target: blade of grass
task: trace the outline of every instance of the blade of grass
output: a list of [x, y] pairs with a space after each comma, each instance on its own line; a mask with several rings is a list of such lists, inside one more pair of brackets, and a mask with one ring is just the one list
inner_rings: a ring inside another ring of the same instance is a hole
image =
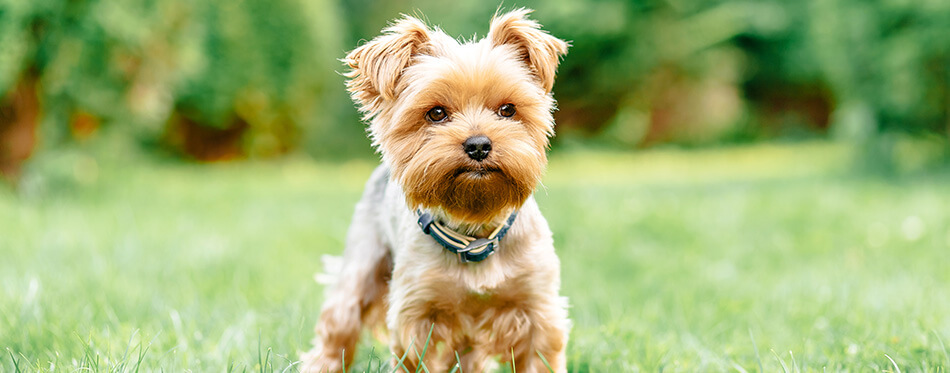
[[[429, 373], [427, 367], [424, 362], [420, 358], [419, 364], [416, 369], [416, 372], [418, 373], [421, 368], [424, 372]], [[414, 351], [417, 356], [421, 356], [420, 355], [418, 351], [415, 346], [414, 344], [412, 347], [413, 353]]]
[[[262, 339], [261, 335], [261, 331], [259, 329], [258, 348], [257, 350], [258, 354], [258, 365], [260, 366], [263, 359], [262, 357], [262, 353], [261, 349], [262, 345], [261, 339]], [[262, 367], [258, 369], [259, 373], [263, 373], [263, 369]]]
[[792, 351], [789, 351], [791, 361], [792, 365], [792, 368], [794, 372], [801, 372], [795, 359]]
[[546, 359], [541, 353], [540, 351], [536, 351], [539, 357], [544, 364], [547, 368], [549, 372], [553, 372], [553, 370], [552, 368]]
[[771, 350], [772, 354], [781, 365], [784, 373], [790, 373], [788, 368], [786, 364], [774, 350]]
[[[403, 356], [397, 360], [396, 364], [394, 364], [393, 371], [391, 372], [395, 372], [399, 369], [400, 365], [404, 371], [408, 371], [408, 368], [404, 365], [404, 361], [406, 357], [407, 357], [410, 350], [407, 348], [404, 352]], [[414, 338], [410, 341], [410, 345], [414, 345]]]
[[895, 369], [896, 373], [901, 373], [901, 371], [899, 367], [895, 361], [889, 356], [886, 354], [883, 355], [891, 362], [891, 363]]
[[142, 343], [140, 340], [139, 345], [139, 351], [135, 366], [133, 370], [134, 373], [138, 373], [141, 367], [141, 365], [150, 347], [150, 345], [142, 347]]
[[430, 326], [430, 330], [428, 333], [422, 353], [419, 357], [420, 366], [416, 369], [415, 373], [419, 373], [420, 369], [425, 369], [426, 373], [429, 371], [425, 368], [424, 359], [428, 349], [434, 329], [434, 321]]
[[80, 341], [83, 347], [83, 357], [80, 363], [80, 369], [85, 368], [90, 370], [96, 372], [100, 371], [99, 364], [99, 355], [93, 351], [91, 335], [88, 342], [83, 339], [80, 335], [76, 334], [77, 337]]
[[[510, 349], [511, 359], [511, 363], [512, 373], [517, 373], [516, 369], [516, 365], [515, 363], [513, 347]], [[540, 351], [539, 354], [540, 356]]]
[[269, 347], [265, 356], [262, 357], [262, 333], [259, 329], [258, 352], [259, 373], [265, 373], [266, 366], [270, 365], [270, 356], [272, 352], [271, 348]]
[[947, 361], [948, 367], [950, 367], [950, 355], [947, 350], [939, 334], [936, 330], [932, 330], [932, 332], [935, 336], [940, 345], [942, 351]]
[[7, 351], [12, 361], [14, 368], [14, 372], [18, 373], [20, 372], [19, 363], [12, 351], [11, 349], [7, 348]]
[[301, 362], [302, 361], [292, 361], [294, 362], [290, 362], [290, 364], [281, 371], [281, 373], [285, 373], [293, 369], [294, 372], [299, 372], [299, 368], [298, 370], [297, 367]]
[[758, 348], [753, 335], [752, 329], [750, 327], [749, 332], [750, 340], [751, 340], [754, 350], [759, 369], [759, 373], [764, 373], [763, 365], [762, 362]]
[[112, 371], [119, 371], [124, 372], [129, 369], [126, 368], [129, 360], [130, 354], [133, 349], [133, 341], [138, 331], [137, 329], [132, 331], [126, 344], [125, 350], [115, 366], [113, 367]]
[[41, 371], [39, 360], [34, 364], [29, 358], [21, 352], [18, 354], [22, 362], [26, 363], [25, 364], [26, 369], [23, 371]]
[[[456, 349], [454, 352], [457, 362], [457, 363], [456, 367], [459, 373], [463, 373], [460, 358], [458, 353]], [[454, 372], [454, 369], [453, 370]]]
[[378, 360], [378, 364], [377, 367], [376, 372], [382, 372], [382, 363], [381, 358], [380, 360], [375, 352], [375, 346], [372, 346], [370, 353], [370, 358], [366, 369], [365, 372], [374, 372], [372, 366], [373, 368], [373, 362]]

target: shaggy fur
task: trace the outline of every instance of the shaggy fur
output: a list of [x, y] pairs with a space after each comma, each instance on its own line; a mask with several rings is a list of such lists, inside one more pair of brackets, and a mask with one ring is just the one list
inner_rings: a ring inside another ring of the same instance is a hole
[[[548, 371], [538, 354], [542, 354], [556, 373], [565, 371], [565, 350], [569, 327], [565, 298], [559, 296], [559, 262], [554, 252], [552, 234], [531, 196], [547, 164], [546, 151], [554, 128], [552, 88], [559, 59], [569, 45], [541, 30], [536, 22], [526, 18], [530, 11], [522, 8], [493, 18], [487, 38], [463, 44], [414, 18], [406, 16], [384, 30], [382, 35], [351, 52], [344, 60], [349, 67], [347, 87], [369, 123], [369, 133], [384, 162], [371, 177], [355, 212], [337, 282], [329, 289], [316, 330], [315, 347], [302, 356], [304, 371], [340, 371], [353, 360], [361, 328], [379, 326], [388, 331], [392, 354], [402, 357], [409, 350], [404, 366], [414, 372], [430, 329], [433, 335], [424, 362], [431, 373], [451, 370], [459, 354], [464, 372], [482, 372], [494, 358], [513, 363], [518, 372]], [[520, 213], [494, 255], [481, 262], [463, 263], [418, 228], [416, 210], [428, 211], [445, 225], [465, 234], [483, 237], [501, 225], [515, 209]], [[484, 160], [468, 157], [462, 144], [476, 134], [490, 138], [492, 149]], [[427, 119], [427, 112], [436, 106], [446, 109], [447, 119], [437, 122]], [[499, 113], [500, 106], [513, 103], [517, 112], [508, 118]]]

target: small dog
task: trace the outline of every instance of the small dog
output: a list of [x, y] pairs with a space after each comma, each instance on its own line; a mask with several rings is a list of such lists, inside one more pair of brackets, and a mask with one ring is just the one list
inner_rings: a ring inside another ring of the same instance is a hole
[[408, 15], [392, 23], [382, 34], [349, 53], [343, 61], [349, 66], [347, 87], [368, 123], [372, 142], [382, 155], [382, 165], [374, 171], [355, 210], [337, 282], [329, 289], [316, 329], [315, 347], [302, 356], [304, 372], [339, 372], [352, 362], [362, 327], [384, 326], [394, 356], [394, 368], [414, 372], [422, 363], [431, 372], [446, 372], [458, 363], [463, 372], [484, 372], [497, 356], [520, 372], [566, 372], [565, 351], [570, 326], [566, 298], [559, 296], [560, 271], [550, 230], [532, 196], [547, 163], [546, 151], [554, 128], [552, 87], [560, 58], [566, 53], [569, 44], [541, 30], [539, 24], [527, 18], [531, 10], [519, 9], [493, 17], [488, 35], [482, 40], [462, 43]]

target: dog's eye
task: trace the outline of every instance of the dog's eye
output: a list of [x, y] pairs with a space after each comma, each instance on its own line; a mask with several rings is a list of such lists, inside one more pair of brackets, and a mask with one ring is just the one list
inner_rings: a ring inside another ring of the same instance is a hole
[[516, 110], [514, 104], [507, 103], [500, 106], [498, 110], [498, 114], [503, 117], [512, 117], [516, 112]]
[[443, 107], [439, 106], [435, 106], [426, 113], [426, 117], [429, 121], [434, 122], [440, 122], [446, 119], [447, 115], [447, 111]]

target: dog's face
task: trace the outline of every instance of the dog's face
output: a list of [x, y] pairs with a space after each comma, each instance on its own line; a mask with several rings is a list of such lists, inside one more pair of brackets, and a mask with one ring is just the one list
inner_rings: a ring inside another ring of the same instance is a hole
[[552, 114], [554, 103], [550, 93], [559, 59], [566, 51], [568, 44], [539, 29], [539, 24], [524, 17], [530, 12], [524, 9], [497, 16], [492, 20], [488, 36], [480, 41], [461, 44], [437, 29], [431, 31], [419, 20], [407, 16], [384, 30], [383, 34], [350, 53], [344, 61], [350, 66], [348, 88], [369, 122], [372, 141], [391, 168], [393, 177], [403, 186], [409, 206], [439, 209], [460, 220], [473, 223], [487, 222], [523, 204], [540, 180], [546, 163], [546, 151], [554, 124]]

